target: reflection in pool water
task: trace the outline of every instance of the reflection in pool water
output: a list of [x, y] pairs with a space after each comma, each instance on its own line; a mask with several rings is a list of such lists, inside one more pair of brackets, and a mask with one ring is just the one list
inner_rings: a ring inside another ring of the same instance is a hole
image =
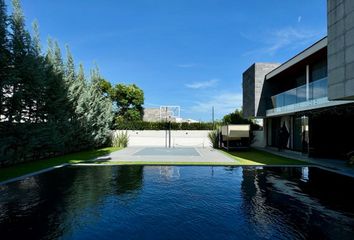
[[0, 186], [0, 239], [188, 239], [354, 239], [354, 180], [315, 168], [208, 167], [188, 167], [158, 166], [154, 167], [130, 166], [101, 166], [97, 167], [67, 167], [9, 184]]

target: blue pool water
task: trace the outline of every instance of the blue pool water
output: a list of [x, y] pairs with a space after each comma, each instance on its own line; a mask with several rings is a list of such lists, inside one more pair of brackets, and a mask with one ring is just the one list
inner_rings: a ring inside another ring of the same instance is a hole
[[185, 167], [99, 166], [97, 167], [66, 167], [8, 184], [0, 186], [0, 239], [137, 239], [141, 240], [148, 239], [288, 239], [354, 239], [354, 179], [315, 168], [266, 168], [244, 167]]

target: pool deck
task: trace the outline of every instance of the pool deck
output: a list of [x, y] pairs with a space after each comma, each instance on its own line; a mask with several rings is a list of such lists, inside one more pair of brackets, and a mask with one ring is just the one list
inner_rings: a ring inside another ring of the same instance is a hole
[[171, 163], [175, 162], [184, 163], [182, 162], [191, 163], [189, 162], [198, 163], [235, 163], [235, 160], [218, 151], [211, 148], [165, 148], [130, 147], [114, 152], [105, 156], [100, 157], [95, 159], [96, 161], [109, 162], [113, 162], [128, 161], [133, 163], [136, 162], [160, 162]]
[[351, 167], [346, 164], [345, 160], [332, 159], [316, 158], [312, 158], [297, 152], [289, 151], [277, 151], [276, 149], [272, 148], [257, 148], [257, 149], [271, 153], [280, 156], [294, 159], [302, 161], [305, 163], [315, 165], [327, 170], [351, 177], [354, 177], [354, 167]]

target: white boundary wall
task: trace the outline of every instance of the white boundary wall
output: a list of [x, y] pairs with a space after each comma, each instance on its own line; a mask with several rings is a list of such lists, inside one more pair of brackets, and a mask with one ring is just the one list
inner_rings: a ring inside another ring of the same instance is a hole
[[[171, 130], [171, 147], [211, 147], [211, 143], [208, 137], [208, 133], [211, 131], [205, 130]], [[166, 142], [166, 131], [162, 130], [144, 130], [140, 131], [132, 130], [115, 130], [113, 134], [117, 134], [119, 132], [127, 132], [129, 137], [129, 141], [128, 146], [132, 147], [139, 146], [165, 147]]]

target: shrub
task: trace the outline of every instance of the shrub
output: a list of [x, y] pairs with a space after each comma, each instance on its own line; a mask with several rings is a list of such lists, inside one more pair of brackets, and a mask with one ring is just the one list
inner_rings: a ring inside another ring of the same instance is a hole
[[214, 130], [208, 133], [208, 137], [212, 144], [213, 149], [214, 148], [218, 148], [219, 146], [219, 134], [218, 130]]
[[113, 133], [112, 140], [112, 146], [115, 147], [122, 147], [124, 148], [128, 146], [129, 141], [129, 137], [127, 131], [119, 131], [121, 132]]

